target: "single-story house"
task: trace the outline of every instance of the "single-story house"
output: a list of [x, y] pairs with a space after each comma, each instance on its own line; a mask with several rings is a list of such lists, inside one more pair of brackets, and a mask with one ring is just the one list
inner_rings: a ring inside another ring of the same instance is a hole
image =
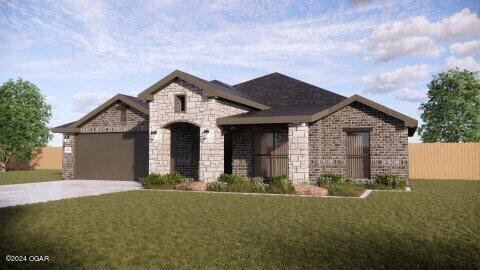
[[274, 73], [234, 85], [230, 85], [216, 80], [210, 81], [176, 70], [142, 92], [136, 97], [118, 94], [77, 121], [53, 128], [53, 132], [63, 133], [62, 179], [104, 179], [135, 180], [149, 173], [161, 173], [178, 172], [185, 176], [202, 181], [213, 181], [222, 173], [231, 173], [249, 177], [256, 176], [268, 177], [276, 175], [288, 175], [294, 182], [313, 181], [324, 172], [338, 172], [350, 178], [369, 178], [381, 173], [392, 173], [408, 179], [408, 137], [413, 135], [418, 125], [417, 120], [358, 95], [346, 97], [278, 73]]

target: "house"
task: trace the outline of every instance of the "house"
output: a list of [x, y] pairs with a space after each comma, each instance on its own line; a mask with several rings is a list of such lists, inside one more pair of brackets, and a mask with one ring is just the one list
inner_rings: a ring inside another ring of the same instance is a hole
[[53, 128], [53, 132], [64, 133], [62, 175], [63, 179], [107, 179], [132, 180], [153, 172], [164, 174], [175, 171], [185, 176], [204, 181], [212, 181], [222, 173], [232, 173], [250, 177], [259, 176], [288, 175], [294, 182], [313, 181], [324, 172], [338, 172], [350, 178], [369, 178], [381, 173], [392, 173], [408, 179], [408, 137], [413, 136], [418, 124], [416, 120], [358, 95], [348, 98], [279, 73], [274, 73], [235, 85], [229, 85], [220, 81], [208, 81], [177, 70], [173, 72], [134, 97], [119, 94], [104, 103], [77, 121]]

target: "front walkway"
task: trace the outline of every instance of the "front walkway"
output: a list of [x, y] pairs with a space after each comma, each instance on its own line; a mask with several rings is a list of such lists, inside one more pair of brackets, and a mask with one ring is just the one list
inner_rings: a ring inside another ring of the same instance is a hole
[[124, 191], [141, 189], [141, 184], [133, 181], [116, 181], [94, 180], [67, 180], [65, 181], [57, 181], [36, 183], [32, 183], [8, 185], [4, 185], [0, 186], [0, 207], [19, 205], [71, 198], [110, 193]]

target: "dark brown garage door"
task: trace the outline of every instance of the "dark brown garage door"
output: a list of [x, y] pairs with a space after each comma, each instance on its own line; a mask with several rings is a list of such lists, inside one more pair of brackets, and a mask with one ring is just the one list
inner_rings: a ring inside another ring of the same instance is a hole
[[79, 134], [77, 138], [75, 161], [76, 168], [75, 177], [78, 179], [118, 180], [138, 180], [138, 178], [148, 174], [148, 136], [147, 132], [131, 132], [129, 133], [110, 133], [88, 134]]

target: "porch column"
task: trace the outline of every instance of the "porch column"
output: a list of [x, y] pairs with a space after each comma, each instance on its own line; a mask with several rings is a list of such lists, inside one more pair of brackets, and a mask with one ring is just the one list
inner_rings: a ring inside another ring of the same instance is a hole
[[[224, 167], [224, 136], [220, 128], [213, 124], [211, 125], [205, 125], [200, 128], [200, 149], [199, 172], [199, 180], [203, 182], [209, 182], [217, 180], [221, 173], [223, 173]], [[208, 131], [208, 134], [202, 134], [206, 131]]]
[[289, 178], [295, 183], [300, 183], [308, 181], [309, 173], [309, 149], [308, 151], [309, 143], [309, 129], [308, 124], [304, 123], [290, 123], [288, 129], [288, 146], [289, 168]]
[[151, 135], [149, 143], [150, 144], [149, 151], [149, 173], [156, 173], [163, 174], [170, 173], [171, 169], [170, 151], [171, 139], [171, 131], [166, 128], [159, 128], [156, 130], [157, 134], [155, 135]]

